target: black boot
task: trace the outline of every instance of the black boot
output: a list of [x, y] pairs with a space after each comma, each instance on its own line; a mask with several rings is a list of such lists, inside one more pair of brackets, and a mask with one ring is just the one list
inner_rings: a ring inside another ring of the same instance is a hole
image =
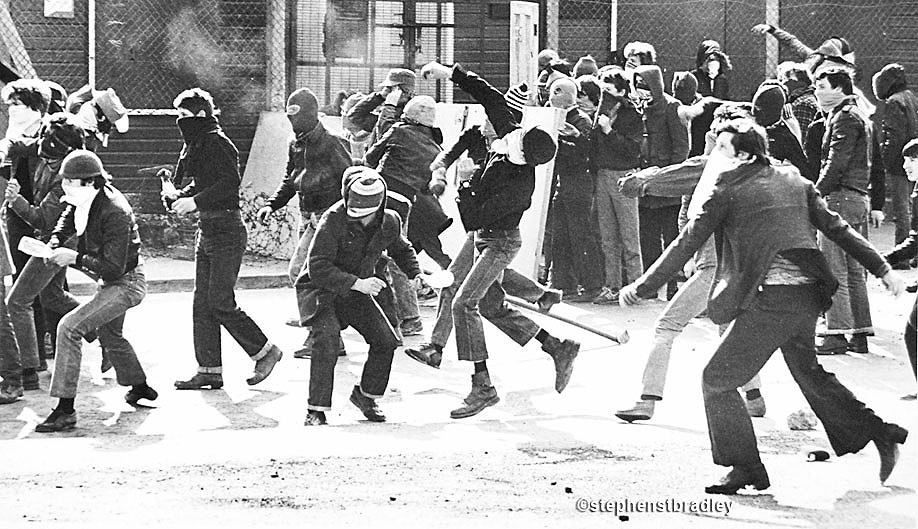
[[470, 417], [479, 413], [485, 408], [497, 404], [500, 400], [495, 389], [492, 385], [487, 371], [483, 371], [472, 375], [472, 388], [469, 395], [464, 400], [464, 405], [459, 408], [452, 410], [450, 414], [451, 418], [456, 419]]

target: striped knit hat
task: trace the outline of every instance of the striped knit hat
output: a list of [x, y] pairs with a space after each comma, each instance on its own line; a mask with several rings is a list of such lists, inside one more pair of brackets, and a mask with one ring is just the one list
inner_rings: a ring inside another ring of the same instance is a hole
[[346, 199], [347, 213], [349, 217], [356, 218], [364, 217], [374, 213], [379, 209], [386, 192], [386, 187], [381, 177], [375, 170], [368, 168], [363, 168], [355, 178], [348, 188]]
[[523, 108], [529, 104], [531, 94], [531, 90], [526, 83], [520, 83], [520, 84], [510, 87], [504, 95], [504, 98], [508, 106], [513, 110], [522, 114]]

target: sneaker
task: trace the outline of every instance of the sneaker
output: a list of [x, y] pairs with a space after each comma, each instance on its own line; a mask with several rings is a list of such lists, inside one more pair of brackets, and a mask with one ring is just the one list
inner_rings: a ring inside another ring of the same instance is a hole
[[754, 399], [746, 400], [745, 404], [747, 411], [750, 417], [760, 418], [765, 416], [766, 412], [766, 405], [763, 397], [760, 396]]
[[216, 373], [196, 373], [191, 379], [184, 381], [175, 381], [174, 385], [177, 390], [198, 390], [206, 388], [215, 390], [222, 388], [223, 384], [222, 374]]
[[68, 413], [54, 409], [45, 421], [35, 427], [35, 432], [44, 433], [57, 432], [74, 428], [76, 424], [76, 411]]
[[593, 298], [592, 303], [595, 304], [618, 304], [619, 300], [619, 293], [618, 289], [614, 290], [608, 287], [603, 287], [597, 296]]
[[41, 389], [39, 381], [39, 376], [37, 372], [30, 372], [32, 373], [22, 375], [22, 389], [28, 391]]
[[476, 415], [487, 407], [497, 404], [500, 400], [495, 388], [492, 385], [487, 371], [472, 374], [472, 387], [470, 393], [464, 400], [464, 405], [450, 412], [451, 418], [457, 419], [470, 417]]
[[349, 400], [353, 404], [362, 412], [366, 419], [372, 422], [385, 422], [386, 418], [385, 416], [378, 407], [375, 400], [364, 395], [360, 389], [359, 385], [355, 385]]
[[326, 417], [324, 411], [309, 410], [307, 414], [306, 418], [304, 422], [304, 426], [313, 426], [326, 425], [327, 423]]
[[267, 378], [272, 372], [276, 364], [282, 359], [283, 353], [278, 347], [272, 345], [268, 352], [260, 359], [256, 361], [254, 369], [253, 375], [246, 380], [247, 384], [251, 386], [258, 384]]
[[399, 326], [402, 336], [409, 336], [421, 334], [423, 331], [423, 324], [420, 317], [402, 321]]
[[406, 348], [404, 352], [411, 358], [421, 363], [439, 370], [442, 357], [442, 347], [431, 343], [423, 343], [417, 349], [411, 348]]
[[537, 299], [536, 303], [538, 306], [540, 311], [544, 312], [548, 312], [552, 306], [561, 302], [563, 298], [563, 291], [549, 288]]
[[556, 374], [555, 389], [560, 394], [567, 386], [571, 376], [573, 367], [573, 363], [578, 354], [580, 346], [579, 342], [567, 339], [562, 341], [552, 336], [550, 336], [542, 345], [541, 349], [549, 354], [554, 360]]
[[0, 388], [0, 405], [13, 403], [23, 397], [23, 387], [20, 385], [14, 386], [10, 385]]
[[132, 406], [137, 406], [139, 400], [144, 399], [151, 401], [158, 399], [158, 393], [152, 388], [148, 386], [144, 386], [143, 388], [139, 389], [132, 387], [125, 395], [125, 401]]
[[638, 400], [633, 408], [625, 410], [620, 410], [614, 413], [616, 417], [629, 423], [636, 421], [651, 419], [653, 415], [656, 401], [652, 400]]
[[826, 355], [845, 354], [849, 345], [843, 335], [826, 335], [816, 347], [816, 354], [821, 355]]

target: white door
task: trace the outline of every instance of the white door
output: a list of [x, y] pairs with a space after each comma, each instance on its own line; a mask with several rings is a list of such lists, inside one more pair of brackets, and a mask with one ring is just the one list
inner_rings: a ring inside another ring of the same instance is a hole
[[538, 31], [539, 17], [538, 4], [529, 2], [517, 1], [510, 1], [510, 67], [509, 78], [510, 86], [525, 82], [533, 89], [537, 79], [538, 67], [537, 63], [538, 45]]

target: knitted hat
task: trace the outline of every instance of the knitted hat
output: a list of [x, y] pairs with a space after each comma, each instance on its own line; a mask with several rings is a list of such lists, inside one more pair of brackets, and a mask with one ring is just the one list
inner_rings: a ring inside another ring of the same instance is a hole
[[287, 100], [286, 107], [286, 111], [287, 117], [296, 133], [307, 132], [312, 131], [318, 123], [318, 102], [316, 96], [307, 88], [301, 88], [291, 93]]
[[347, 207], [347, 216], [354, 218], [364, 217], [378, 211], [386, 193], [386, 187], [380, 175], [373, 169], [365, 167], [350, 174], [359, 173], [353, 180], [348, 188], [345, 202]]
[[415, 96], [405, 105], [402, 115], [403, 119], [407, 119], [421, 125], [429, 127], [433, 127], [436, 116], [436, 102], [431, 96]]
[[389, 70], [386, 79], [380, 84], [380, 88], [387, 87], [400, 86], [403, 91], [412, 92], [415, 90], [416, 78], [416, 74], [411, 70], [400, 68], [394, 68]]
[[763, 84], [757, 90], [753, 98], [753, 115], [757, 124], [764, 127], [768, 127], [778, 122], [781, 118], [783, 107], [786, 101], [784, 92], [780, 85], [772, 84]]
[[522, 138], [522, 145], [523, 155], [527, 164], [537, 166], [546, 163], [551, 160], [555, 155], [557, 147], [556, 143], [548, 133], [540, 128], [535, 127], [524, 132]]
[[692, 104], [698, 90], [698, 82], [694, 75], [690, 72], [675, 72], [673, 80], [673, 87], [672, 89], [674, 97], [683, 104], [688, 105]]
[[61, 165], [60, 172], [61, 176], [66, 179], [76, 179], [85, 180], [104, 175], [103, 167], [101, 161], [96, 154], [91, 151], [83, 149], [78, 149], [73, 151], [64, 158]]
[[586, 56], [580, 57], [576, 63], [573, 70], [573, 77], [579, 77], [585, 75], [595, 75], [598, 71], [598, 67], [594, 58], [587, 54]]
[[129, 127], [129, 120], [126, 109], [120, 100], [114, 89], [111, 87], [103, 91], [98, 91], [94, 92], [93, 100], [98, 108], [102, 111], [105, 116], [115, 127], [118, 132], [123, 133], [127, 132]]
[[531, 95], [531, 90], [526, 83], [519, 83], [521, 84], [511, 86], [504, 95], [505, 101], [510, 108], [518, 112], [522, 113], [523, 107], [528, 105]]
[[576, 83], [573, 79], [567, 78], [559, 78], [553, 82], [549, 87], [549, 101], [552, 107], [566, 109], [576, 104], [577, 95], [579, 90]]

